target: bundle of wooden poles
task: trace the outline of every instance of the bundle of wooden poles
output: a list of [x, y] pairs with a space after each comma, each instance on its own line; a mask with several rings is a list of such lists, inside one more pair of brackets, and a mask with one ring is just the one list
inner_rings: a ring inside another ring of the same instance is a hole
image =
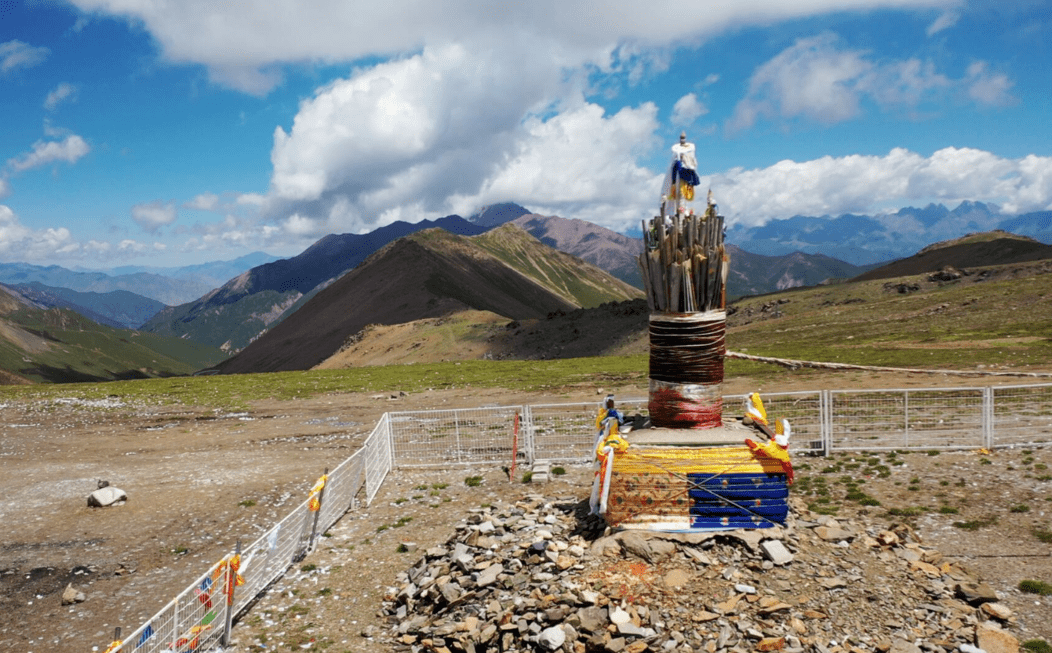
[[678, 214], [666, 217], [659, 216], [643, 224], [644, 251], [640, 256], [640, 266], [651, 312], [676, 313], [687, 313], [724, 310], [729, 261], [723, 243], [724, 217], [716, 214], [711, 205], [704, 215]]

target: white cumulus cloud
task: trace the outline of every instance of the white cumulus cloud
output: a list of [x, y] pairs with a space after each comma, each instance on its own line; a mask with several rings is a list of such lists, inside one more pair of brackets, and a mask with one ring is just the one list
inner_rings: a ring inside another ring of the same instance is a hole
[[707, 107], [700, 101], [694, 93], [690, 93], [680, 98], [674, 105], [671, 121], [674, 126], [683, 127], [689, 126], [699, 117], [706, 114], [708, 111]]
[[211, 193], [203, 193], [196, 196], [188, 202], [184, 203], [184, 208], [206, 211], [213, 211], [218, 208], [220, 199], [218, 195]]
[[133, 220], [143, 229], [148, 232], [155, 232], [162, 227], [174, 223], [178, 216], [174, 203], [165, 203], [159, 200], [133, 206], [131, 210]]
[[956, 0], [756, 0], [746, 3], [686, 3], [675, 0], [660, 0], [644, 3], [626, 0], [598, 3], [579, 0], [545, 0], [497, 4], [464, 0], [429, 2], [422, 0], [396, 0], [380, 3], [350, 3], [343, 0], [271, 0], [267, 2], [192, 0], [161, 2], [153, 0], [70, 0], [83, 11], [118, 16], [143, 27], [155, 38], [164, 57], [171, 61], [205, 65], [214, 81], [251, 93], [265, 93], [282, 80], [282, 64], [352, 61], [369, 56], [391, 56], [443, 44], [467, 42], [485, 33], [532, 42], [531, 49], [546, 52], [551, 65], [569, 69], [587, 62], [599, 66], [609, 63], [619, 48], [627, 55], [640, 46], [648, 48], [641, 57], [629, 56], [624, 73], [634, 80], [662, 66], [661, 47], [677, 43], [691, 43], [728, 30], [841, 11], [882, 9], [925, 10], [955, 6]]
[[56, 88], [49, 92], [45, 99], [44, 108], [50, 111], [54, 111], [62, 102], [74, 99], [78, 89], [75, 85], [65, 82], [61, 82]]
[[876, 60], [870, 52], [845, 48], [837, 35], [827, 32], [814, 37], [800, 39], [767, 62], [758, 67], [750, 79], [748, 93], [738, 104], [727, 126], [733, 132], [751, 127], [760, 119], [774, 120], [803, 118], [829, 124], [846, 121], [860, 115], [863, 100], [870, 99], [886, 109], [900, 108], [909, 111], [948, 92], [962, 90], [974, 101], [990, 105], [1003, 105], [1013, 102], [1009, 90], [1013, 84], [1005, 75], [989, 73], [986, 62], [973, 63], [964, 79], [954, 80], [938, 71], [934, 63], [913, 58], [904, 60]]
[[21, 171], [46, 165], [50, 163], [62, 161], [72, 164], [84, 156], [90, 151], [90, 147], [84, 139], [77, 135], [71, 135], [60, 141], [37, 141], [32, 147], [32, 151], [8, 161], [10, 168], [16, 171]]
[[18, 40], [12, 40], [0, 44], [0, 74], [4, 74], [17, 69], [33, 67], [43, 62], [51, 50], [45, 47], [37, 47]]
[[965, 80], [968, 96], [980, 104], [991, 106], [1006, 106], [1016, 103], [1016, 98], [1009, 92], [1014, 84], [1004, 73], [994, 73], [990, 71], [987, 63], [982, 61], [976, 61], [969, 66]]
[[1018, 159], [1004, 158], [983, 150], [950, 147], [939, 150], [928, 157], [897, 147], [884, 156], [855, 155], [840, 157], [828, 156], [801, 162], [785, 160], [763, 169], [735, 169], [701, 178], [703, 187], [712, 187], [723, 211], [731, 222], [751, 226], [763, 224], [772, 219], [803, 215], [839, 215], [845, 213], [877, 213], [883, 209], [933, 201], [954, 204], [967, 199], [998, 203], [1009, 213], [1052, 209], [1052, 157], [1029, 156]]
[[64, 227], [56, 228], [34, 229], [24, 226], [15, 213], [7, 205], [0, 205], [0, 258], [7, 260], [53, 262], [56, 258], [74, 255], [79, 251], [80, 245], [73, 241], [70, 231]]

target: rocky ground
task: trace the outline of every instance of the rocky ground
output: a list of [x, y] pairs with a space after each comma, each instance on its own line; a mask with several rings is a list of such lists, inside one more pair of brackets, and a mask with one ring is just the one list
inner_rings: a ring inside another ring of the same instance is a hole
[[[471, 577], [498, 561], [503, 566], [483, 598], [467, 597], [438, 616], [483, 629], [499, 614], [499, 641], [526, 623], [514, 645], [526, 650], [541, 645], [532, 637], [557, 624], [571, 624], [577, 636], [568, 645], [599, 646], [596, 634], [573, 621], [582, 609], [593, 626], [601, 611], [655, 633], [644, 638], [611, 621], [601, 646], [662, 648], [693, 647], [695, 633], [727, 650], [754, 648], [763, 638], [783, 639], [785, 648], [869, 650], [900, 640], [934, 651], [974, 637], [975, 622], [997, 617], [951, 601], [956, 585], [971, 577], [990, 585], [1011, 615], [1000, 623], [1016, 639], [1052, 638], [1049, 598], [1018, 591], [1020, 580], [1051, 581], [1049, 449], [1015, 450], [980, 456], [973, 452], [798, 460], [795, 523], [781, 538], [794, 560], [768, 570], [754, 547], [725, 537], [706, 543], [677, 543], [674, 553], [647, 562], [628, 553], [599, 553], [595, 543], [603, 533], [580, 512], [590, 484], [590, 470], [572, 467], [545, 485], [511, 482], [499, 468], [394, 472], [370, 507], [343, 517], [312, 556], [292, 569], [235, 627], [236, 650], [392, 651], [442, 641], [451, 651], [456, 637], [427, 631], [397, 632], [399, 595], [412, 567], [442, 563], [435, 546], [454, 552], [456, 541], [491, 521], [499, 547], [483, 550], [472, 544]], [[0, 404], [0, 505], [0, 650], [21, 652], [102, 650], [116, 627], [134, 630], [240, 539], [251, 540], [303, 498], [319, 474], [353, 452], [384, 411], [508, 404], [507, 391], [468, 389], [405, 396], [386, 394], [323, 396], [292, 402], [261, 400], [242, 413], [196, 406], [135, 404], [120, 400], [6, 400]], [[927, 387], [953, 380], [927, 376], [863, 376], [818, 376], [780, 391], [818, 387]], [[129, 492], [125, 506], [88, 509], [85, 498], [101, 478]], [[550, 395], [514, 397], [525, 403], [593, 400], [608, 389], [576, 388]], [[813, 526], [836, 506], [837, 526], [851, 533], [842, 540], [824, 541]], [[531, 550], [537, 530], [520, 532], [532, 520], [552, 533], [553, 550]], [[756, 381], [736, 380], [726, 386], [728, 394], [756, 389]], [[900, 534], [900, 543], [872, 545], [886, 529]], [[432, 609], [423, 595], [413, 598], [412, 615]], [[63, 605], [62, 595], [69, 585], [84, 601]], [[790, 605], [764, 616], [769, 597]], [[726, 615], [715, 608], [738, 594], [743, 595]], [[641, 388], [613, 388], [621, 396], [646, 396]], [[827, 578], [844, 579], [845, 587], [825, 588]], [[483, 476], [476, 488], [464, 483], [468, 475]], [[458, 578], [455, 582], [467, 595], [471, 581]], [[752, 586], [757, 594], [734, 590], [734, 585]], [[859, 494], [881, 503], [867, 506]]]
[[[859, 473], [821, 470], [839, 467], [835, 459], [799, 460], [802, 478], [829, 478], [828, 485], [838, 485], [843, 475], [863, 480], [864, 495], [882, 502], [879, 507], [835, 497], [829, 504], [817, 504], [816, 480], [805, 481], [793, 499], [793, 514], [785, 529], [712, 535], [643, 535], [627, 532], [604, 535], [603, 525], [587, 515], [589, 468], [575, 467], [547, 484], [510, 483], [498, 470], [473, 489], [465, 484], [466, 473], [398, 473], [369, 510], [340, 521], [308, 563], [291, 571], [234, 630], [237, 651], [312, 649], [342, 651], [708, 651], [787, 650], [826, 653], [880, 651], [941, 653], [976, 644], [989, 653], [1015, 650], [1021, 641], [1052, 638], [1052, 600], [1018, 590], [1020, 580], [1052, 580], [1050, 545], [1033, 534], [1049, 527], [1048, 481], [1039, 481], [1026, 470], [1052, 462], [1052, 450], [978, 455], [972, 453], [896, 454], [885, 477], [862, 462]], [[1008, 485], [1033, 492], [1013, 495], [1017, 503], [1003, 506], [995, 488]], [[782, 543], [790, 560], [766, 554], [761, 539]], [[999, 518], [974, 530], [952, 525], [993, 518]], [[839, 506], [836, 516], [810, 511], [808, 504], [826, 513]], [[855, 463], [847, 457], [838, 460], [841, 468]], [[370, 569], [369, 582], [362, 583], [362, 569]], [[937, 511], [952, 504], [957, 514]]]

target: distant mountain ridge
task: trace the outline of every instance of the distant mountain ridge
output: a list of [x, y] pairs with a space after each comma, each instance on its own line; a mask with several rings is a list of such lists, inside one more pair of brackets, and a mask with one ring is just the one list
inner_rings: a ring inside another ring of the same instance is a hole
[[200, 296], [216, 286], [198, 281], [175, 279], [149, 273], [138, 273], [113, 276], [102, 272], [76, 272], [56, 265], [42, 266], [25, 263], [0, 263], [0, 283], [11, 284], [25, 284], [36, 282], [52, 287], [66, 288], [81, 292], [105, 293], [118, 290], [123, 290], [156, 300], [167, 305], [178, 304]]
[[786, 255], [796, 251], [812, 254], [823, 254], [857, 265], [865, 265], [899, 259], [910, 256], [931, 243], [960, 237], [968, 233], [985, 232], [998, 229], [1029, 237], [1047, 244], [1052, 243], [1052, 210], [1016, 215], [1003, 214], [997, 205], [965, 201], [952, 210], [941, 204], [930, 204], [925, 208], [905, 207], [895, 212], [881, 215], [799, 216], [769, 221], [762, 226], [748, 227], [738, 224], [728, 228], [727, 240], [747, 251], [770, 256]]
[[1047, 245], [1030, 238], [1020, 236], [999, 230], [970, 235], [959, 238], [929, 245], [912, 256], [889, 263], [866, 272], [856, 277], [851, 281], [862, 281], [900, 277], [939, 271], [948, 267], [963, 269], [1052, 259], [1052, 245]]
[[180, 375], [186, 375], [217, 362], [224, 356], [218, 350], [191, 341], [164, 337], [101, 325], [71, 310], [43, 305], [13, 288], [0, 287], [0, 384], [45, 382], [58, 383], [104, 381]]
[[642, 249], [641, 239], [629, 237], [593, 223], [582, 220], [532, 214], [525, 214], [512, 221], [545, 244], [578, 257], [591, 263], [620, 279], [638, 288], [642, 288], [642, 280], [637, 258]]
[[99, 324], [117, 328], [136, 329], [163, 309], [166, 305], [161, 302], [123, 290], [116, 290], [105, 293], [87, 292], [80, 292], [64, 288], [50, 287], [36, 281], [29, 284], [19, 284], [7, 286], [42, 307], [51, 308], [65, 308], [75, 311]]
[[728, 300], [732, 300], [745, 296], [756, 295], [794, 288], [817, 285], [832, 279], [848, 279], [867, 271], [867, 266], [858, 266], [830, 257], [819, 254], [806, 254], [798, 252], [782, 256], [765, 256], [747, 252], [734, 245], [727, 245], [730, 267], [727, 283]]
[[393, 241], [415, 232], [436, 227], [461, 235], [474, 235], [484, 232], [487, 228], [469, 222], [459, 216], [453, 215], [442, 218], [412, 223], [398, 221], [365, 234], [334, 234], [323, 237], [297, 256], [254, 267], [194, 301], [164, 309], [143, 326], [143, 330], [181, 337], [188, 337], [232, 353], [241, 350], [262, 332], [278, 322], [307, 295], [357, 266], [376, 251]]

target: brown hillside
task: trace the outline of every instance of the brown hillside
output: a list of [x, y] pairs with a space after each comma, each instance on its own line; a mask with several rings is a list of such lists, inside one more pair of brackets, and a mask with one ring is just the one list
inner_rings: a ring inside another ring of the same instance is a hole
[[470, 309], [493, 312], [511, 319], [526, 319], [543, 317], [552, 312], [572, 310], [576, 307], [489, 254], [464, 242], [451, 247], [459, 238], [435, 229], [399, 240], [386, 247], [318, 294], [299, 310], [237, 355], [218, 366], [222, 373], [238, 373], [310, 369], [338, 351], [348, 339], [369, 324], [398, 324]]
[[543, 318], [512, 321], [489, 312], [470, 311], [394, 325], [370, 325], [357, 334], [344, 348], [318, 365], [316, 369], [337, 369], [367, 366], [484, 359], [537, 360], [642, 354], [648, 351], [647, 329], [649, 310], [644, 299], [616, 303], [610, 302], [594, 308], [578, 309], [567, 313], [555, 312]]
[[853, 281], [861, 281], [900, 277], [938, 271], [946, 267], [967, 268], [989, 266], [1052, 259], [1052, 246], [1043, 244], [1035, 240], [1002, 231], [994, 231], [978, 234], [972, 234], [959, 239], [934, 244], [925, 248], [913, 256], [895, 261], [855, 277]]

